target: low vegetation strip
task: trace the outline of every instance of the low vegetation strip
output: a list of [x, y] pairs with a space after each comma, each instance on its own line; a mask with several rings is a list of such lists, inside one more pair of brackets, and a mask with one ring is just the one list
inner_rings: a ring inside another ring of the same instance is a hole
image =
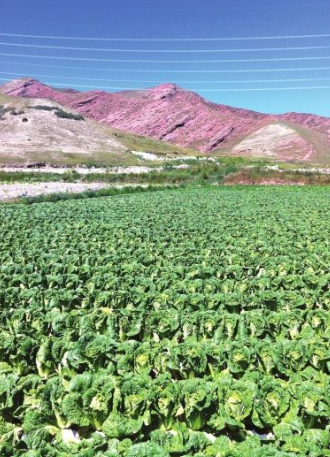
[[15, 171], [10, 168], [0, 172], [0, 187], [2, 183], [29, 183], [62, 182], [75, 183], [75, 182], [86, 183], [123, 184], [154, 185], [176, 185], [186, 183], [209, 183], [213, 182], [220, 183], [225, 175], [231, 172], [236, 171], [236, 167], [232, 165], [224, 165], [216, 163], [198, 163], [191, 165], [184, 164], [166, 165], [163, 167], [123, 167], [109, 170], [103, 169], [103, 173], [95, 172], [91, 169], [89, 173], [82, 172], [82, 170], [68, 170], [64, 173], [48, 172], [31, 172]]
[[145, 457], [149, 456], [166, 457], [329, 457], [330, 377], [330, 346], [329, 342], [330, 276], [329, 272], [330, 202], [326, 188], [266, 187], [222, 187], [138, 193], [105, 198], [34, 205], [0, 205], [0, 455], [6, 457]]
[[38, 195], [21, 197], [12, 201], [7, 201], [7, 203], [30, 204], [54, 202], [72, 200], [90, 199], [103, 197], [116, 196], [126, 194], [138, 193], [142, 192], [165, 191], [170, 189], [181, 188], [185, 185], [177, 185], [173, 186], [163, 185], [148, 185], [144, 184], [140, 185], [128, 184], [126, 185], [121, 185], [107, 186], [96, 189], [89, 188], [81, 192], [62, 192], [45, 194], [41, 193]]
[[287, 165], [267, 165], [263, 162], [250, 162], [249, 166], [245, 161], [241, 161], [235, 158], [223, 158], [213, 161], [188, 160], [186, 164], [179, 161], [166, 163], [162, 166], [148, 167], [144, 166], [103, 168], [88, 168], [84, 167], [70, 168], [56, 168], [47, 166], [39, 168], [24, 168], [6, 167], [0, 168], [0, 201], [7, 201], [23, 197], [45, 201], [72, 198], [73, 191], [76, 199], [78, 193], [82, 193], [81, 198], [88, 196], [99, 196], [108, 195], [109, 189], [131, 186], [156, 187], [163, 186], [167, 187], [188, 186], [241, 185], [330, 185], [330, 172], [326, 169], [297, 169]]
[[9, 201], [24, 198], [33, 198], [39, 196], [46, 196], [58, 193], [80, 193], [88, 191], [97, 191], [108, 187], [110, 186], [103, 183], [73, 183], [51, 182], [40, 182], [36, 183], [21, 183], [11, 184], [13, 183], [0, 184], [0, 201]]
[[330, 185], [330, 175], [327, 169], [323, 170], [313, 169], [310, 171], [307, 169], [289, 169], [281, 169], [262, 167], [245, 167], [230, 175], [226, 176], [224, 181], [226, 184], [237, 185], [284, 185], [288, 184], [295, 185], [323, 185], [327, 186]]

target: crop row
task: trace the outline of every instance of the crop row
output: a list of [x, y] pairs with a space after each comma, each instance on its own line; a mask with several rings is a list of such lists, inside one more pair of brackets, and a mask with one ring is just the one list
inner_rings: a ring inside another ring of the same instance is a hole
[[6, 457], [323, 457], [329, 455], [330, 381], [330, 224], [330, 202], [327, 192], [321, 189], [202, 189], [147, 193], [92, 200], [23, 206], [0, 206], [0, 455]]

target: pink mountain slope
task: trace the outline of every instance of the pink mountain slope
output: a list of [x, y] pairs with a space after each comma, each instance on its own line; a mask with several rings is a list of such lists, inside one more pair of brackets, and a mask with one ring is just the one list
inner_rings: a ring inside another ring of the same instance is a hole
[[[173, 84], [164, 84], [148, 90], [111, 93], [100, 91], [79, 92], [72, 90], [58, 90], [45, 85], [35, 79], [28, 79], [15, 80], [0, 86], [0, 92], [14, 96], [48, 98], [69, 107], [98, 122], [130, 132], [207, 152], [221, 149], [238, 154], [248, 154], [265, 156], [283, 156], [289, 158], [299, 158], [307, 160], [313, 157], [321, 156], [328, 160], [330, 156], [330, 119], [314, 115], [291, 113], [278, 116], [264, 114], [213, 103], [192, 92], [183, 90]], [[274, 136], [278, 141], [274, 150]]]

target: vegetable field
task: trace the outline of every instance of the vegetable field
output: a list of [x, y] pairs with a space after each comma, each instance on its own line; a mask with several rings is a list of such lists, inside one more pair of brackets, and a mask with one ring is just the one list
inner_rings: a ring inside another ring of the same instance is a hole
[[329, 456], [330, 376], [330, 195], [326, 188], [275, 188], [267, 187], [176, 190], [47, 204], [0, 206], [0, 457], [258, 457]]

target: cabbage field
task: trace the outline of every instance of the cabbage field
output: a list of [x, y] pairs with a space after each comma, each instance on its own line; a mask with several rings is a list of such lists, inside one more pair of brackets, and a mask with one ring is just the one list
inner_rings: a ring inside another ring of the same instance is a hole
[[268, 188], [211, 188], [171, 190], [86, 200], [28, 205], [1, 205], [0, 213], [0, 457], [258, 457], [329, 456], [330, 376], [330, 194], [326, 188]]

